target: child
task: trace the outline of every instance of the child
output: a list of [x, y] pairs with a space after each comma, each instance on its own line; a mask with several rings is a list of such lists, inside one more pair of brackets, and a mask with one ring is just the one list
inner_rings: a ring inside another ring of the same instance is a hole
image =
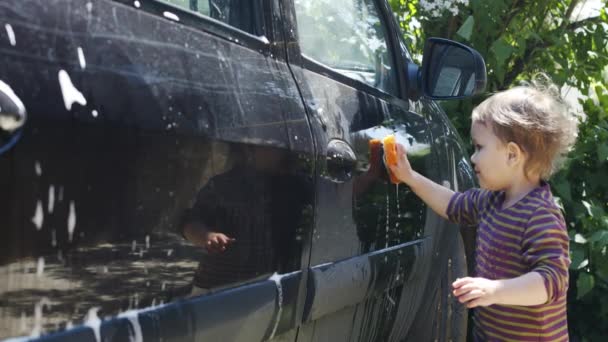
[[536, 82], [495, 94], [473, 110], [471, 133], [475, 149], [471, 159], [482, 189], [472, 189], [462, 193], [454, 192], [422, 176], [411, 168], [403, 146], [397, 144], [398, 161], [389, 167], [394, 176], [408, 185], [428, 205], [437, 213], [455, 223], [478, 226], [475, 276], [456, 280], [453, 284], [453, 295], [469, 308], [474, 308], [474, 341], [514, 340], [519, 341], [568, 341], [566, 306], [566, 295], [568, 286], [569, 242], [566, 225], [560, 210], [555, 204], [547, 180], [556, 169], [557, 163], [573, 144], [577, 133], [576, 121], [569, 115], [567, 107], [560, 98], [555, 86], [543, 86]]

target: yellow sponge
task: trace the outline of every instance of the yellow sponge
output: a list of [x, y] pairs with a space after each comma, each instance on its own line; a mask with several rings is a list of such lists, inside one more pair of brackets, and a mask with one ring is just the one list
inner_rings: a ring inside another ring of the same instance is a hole
[[388, 166], [396, 166], [397, 164], [398, 157], [397, 155], [396, 140], [394, 135], [390, 135], [385, 137], [382, 141], [384, 152], [385, 161], [389, 175], [390, 181], [394, 184], [400, 184], [399, 178], [395, 177]]

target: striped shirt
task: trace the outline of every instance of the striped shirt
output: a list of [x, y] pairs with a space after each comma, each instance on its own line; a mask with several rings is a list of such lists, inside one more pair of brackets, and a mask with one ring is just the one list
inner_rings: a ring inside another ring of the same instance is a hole
[[478, 226], [475, 257], [476, 264], [475, 269], [476, 276], [493, 280], [514, 278], [533, 271], [542, 275], [549, 300], [544, 304], [532, 306], [498, 305], [476, 308], [474, 314], [474, 340], [479, 341], [568, 341], [566, 305], [566, 297], [568, 285], [569, 243], [566, 225], [560, 210], [555, 204], [548, 184], [543, 183], [511, 207], [501, 209], [506, 193], [477, 189], [472, 189], [462, 193], [456, 193], [450, 200], [447, 211], [449, 219], [453, 222], [465, 225], [473, 225]]

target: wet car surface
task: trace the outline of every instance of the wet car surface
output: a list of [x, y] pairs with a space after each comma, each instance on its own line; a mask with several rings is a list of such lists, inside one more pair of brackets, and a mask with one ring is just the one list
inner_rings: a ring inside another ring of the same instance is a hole
[[[454, 129], [432, 98], [458, 98], [481, 90], [486, 71], [454, 81], [453, 70], [466, 74], [468, 65], [484, 61], [471, 50], [441, 40], [424, 55], [427, 64], [416, 70], [387, 4], [382, 1], [201, 1], [19, 0], [0, 3], [0, 162], [0, 317], [0, 337], [66, 341], [136, 340], [311, 341], [463, 340], [466, 329], [466, 310], [450, 299], [450, 281], [466, 273], [465, 246], [458, 228], [440, 219], [405, 186], [389, 183], [380, 152], [370, 141], [393, 133], [405, 147], [415, 168], [441, 184], [460, 190], [473, 186], [473, 176]], [[224, 248], [209, 248], [209, 236], [227, 238]], [[464, 54], [450, 56], [450, 47]]]

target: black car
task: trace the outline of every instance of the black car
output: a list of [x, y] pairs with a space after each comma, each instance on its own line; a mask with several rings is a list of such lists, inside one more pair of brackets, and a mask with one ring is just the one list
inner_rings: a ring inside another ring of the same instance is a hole
[[406, 147], [414, 168], [436, 181], [459, 191], [475, 185], [460, 139], [435, 100], [469, 96], [483, 91], [486, 76], [483, 58], [467, 46], [441, 39], [428, 40], [420, 69], [411, 59], [391, 10], [385, 0], [42, 0], [3, 0], [0, 5], [0, 232], [0, 339], [24, 337], [49, 341], [394, 341], [464, 340], [468, 312], [451, 297], [450, 283], [468, 272], [461, 229], [439, 218], [406, 187], [389, 182], [378, 140], [392, 133]]

